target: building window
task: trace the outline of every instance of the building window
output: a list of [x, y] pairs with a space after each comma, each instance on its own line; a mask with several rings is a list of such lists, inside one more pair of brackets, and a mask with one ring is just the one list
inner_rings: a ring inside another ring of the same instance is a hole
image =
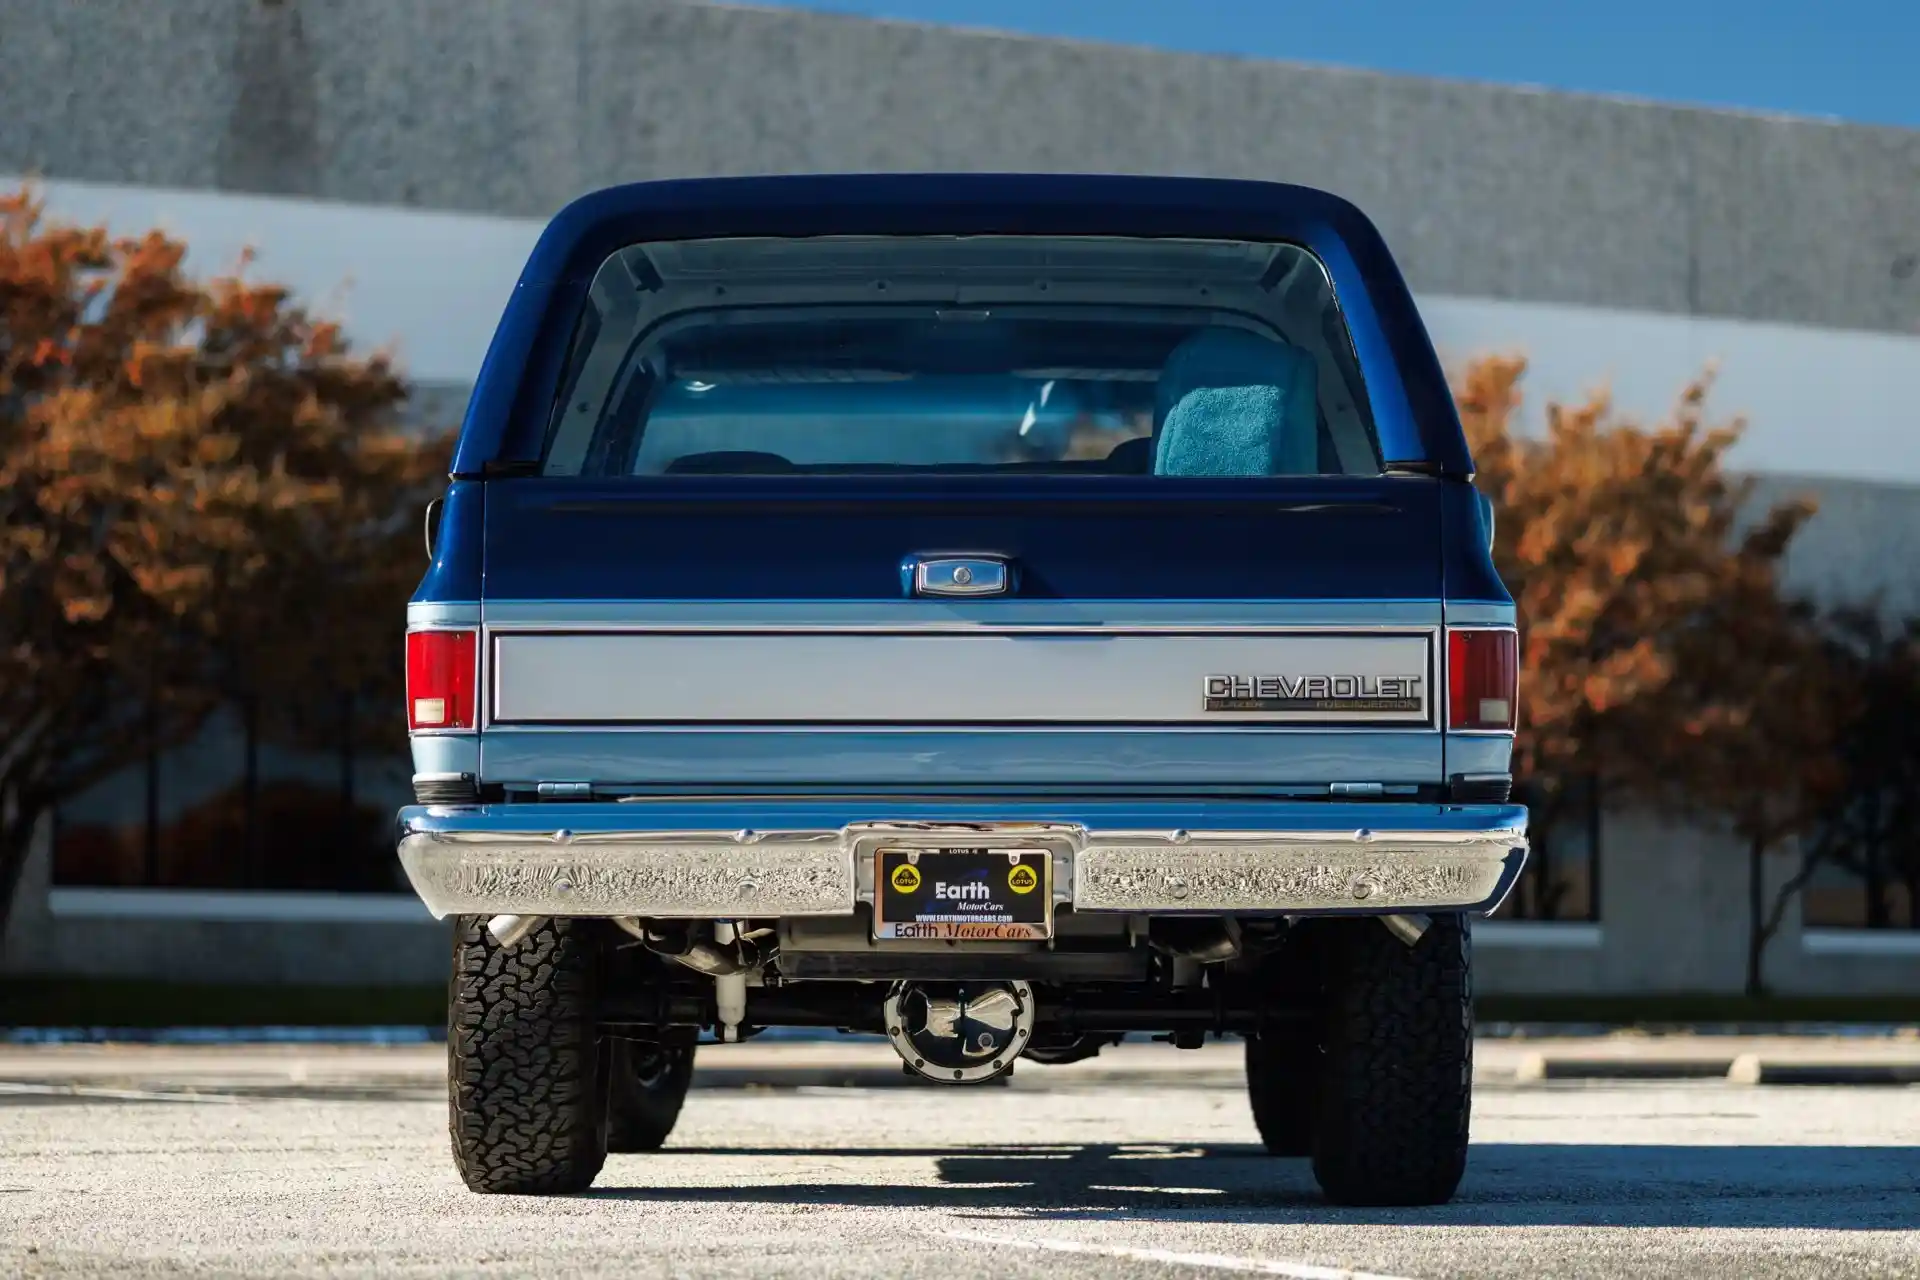
[[[1569, 785], [1553, 807], [1558, 813], [1547, 826], [1534, 822], [1530, 831], [1532, 846], [1524, 874], [1494, 919], [1596, 922], [1599, 918], [1599, 867], [1604, 823], [1601, 790], [1596, 780], [1583, 778]], [[1515, 798], [1541, 814], [1547, 811], [1536, 796], [1523, 792]]]
[[393, 853], [392, 821], [396, 808], [411, 802], [411, 767], [398, 726], [385, 742], [364, 740], [366, 728], [384, 721], [342, 698], [334, 730], [307, 733], [303, 742], [277, 742], [254, 708], [239, 703], [212, 717], [193, 741], [165, 752], [149, 751], [143, 761], [69, 801], [55, 815], [53, 880], [56, 885], [366, 892], [403, 892], [407, 888]]
[[1816, 865], [1802, 894], [1803, 925], [1816, 928], [1920, 929], [1920, 860], [1883, 856], [1859, 856], [1860, 851], [1838, 853]]

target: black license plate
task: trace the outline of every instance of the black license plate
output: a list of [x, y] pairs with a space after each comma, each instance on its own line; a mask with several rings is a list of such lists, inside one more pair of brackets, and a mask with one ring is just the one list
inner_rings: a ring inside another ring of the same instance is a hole
[[944, 847], [935, 849], [882, 848], [876, 855], [874, 937], [897, 939], [998, 940], [1046, 939], [1052, 935], [1051, 859], [1047, 851]]

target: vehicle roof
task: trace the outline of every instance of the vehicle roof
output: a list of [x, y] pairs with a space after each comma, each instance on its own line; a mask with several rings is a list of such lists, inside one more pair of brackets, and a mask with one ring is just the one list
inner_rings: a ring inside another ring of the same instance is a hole
[[477, 381], [455, 458], [455, 474], [478, 474], [490, 462], [534, 459], [560, 362], [590, 278], [610, 253], [646, 241], [738, 236], [898, 235], [1095, 235], [1289, 241], [1313, 251], [1327, 269], [1355, 344], [1386, 461], [1427, 463], [1448, 474], [1470, 474], [1471, 465], [1443, 373], [1400, 271], [1373, 223], [1351, 203], [1331, 193], [1283, 183], [1195, 177], [1057, 174], [925, 173], [698, 178], [625, 184], [583, 195], [562, 209], [543, 231], [520, 277]]

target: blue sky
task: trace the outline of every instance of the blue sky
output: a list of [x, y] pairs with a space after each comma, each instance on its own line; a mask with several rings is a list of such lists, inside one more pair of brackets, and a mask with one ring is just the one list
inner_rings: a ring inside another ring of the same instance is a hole
[[1688, 103], [1830, 117], [1920, 128], [1920, 0], [1399, 0], [1071, 0], [796, 0], [800, 7], [1212, 53], [1315, 62], [1442, 77], [1526, 84]]

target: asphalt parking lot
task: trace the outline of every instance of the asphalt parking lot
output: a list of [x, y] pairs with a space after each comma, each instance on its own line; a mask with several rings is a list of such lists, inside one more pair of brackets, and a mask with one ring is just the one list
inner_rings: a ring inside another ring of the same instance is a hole
[[[0, 1047], [0, 1276], [303, 1274], [726, 1276], [1140, 1276], [1629, 1277], [1920, 1276], [1920, 1086], [1743, 1083], [1697, 1071], [1693, 1079], [1572, 1078], [1537, 1066], [1538, 1046], [1483, 1045], [1470, 1175], [1454, 1205], [1422, 1211], [1336, 1211], [1319, 1202], [1304, 1162], [1271, 1160], [1258, 1150], [1230, 1044], [1191, 1053], [1140, 1045], [1070, 1068], [1022, 1067], [1008, 1088], [950, 1089], [904, 1083], [881, 1046], [745, 1045], [705, 1050], [701, 1079], [667, 1153], [613, 1157], [592, 1193], [562, 1201], [472, 1196], [459, 1185], [446, 1150], [439, 1049]], [[1674, 1058], [1703, 1063], [1725, 1049], [1667, 1045]], [[1567, 1048], [1567, 1061], [1606, 1059], [1605, 1045]]]

